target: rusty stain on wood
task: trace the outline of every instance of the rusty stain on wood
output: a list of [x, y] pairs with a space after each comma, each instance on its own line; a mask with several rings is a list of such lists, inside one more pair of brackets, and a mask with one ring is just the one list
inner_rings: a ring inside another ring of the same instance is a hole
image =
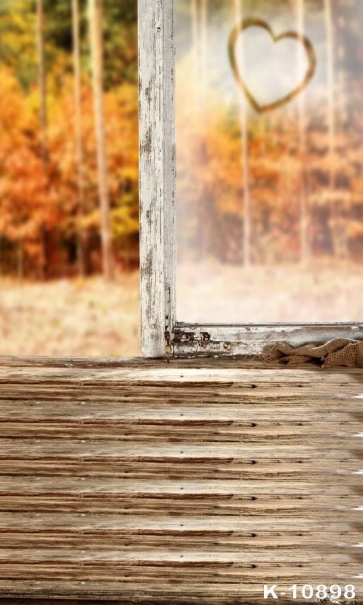
[[266, 325], [229, 325], [221, 326], [197, 325], [175, 322], [169, 342], [168, 355], [178, 357], [197, 357], [205, 356], [228, 357], [247, 355], [248, 356], [257, 356], [262, 354], [268, 346], [281, 342], [288, 342], [294, 346], [302, 345], [311, 342], [323, 343], [336, 338], [348, 338], [356, 340], [363, 339], [363, 326], [359, 324], [345, 324], [287, 325], [282, 324]]
[[[363, 596], [363, 581], [358, 579], [363, 557], [357, 545], [362, 542], [362, 478], [363, 444], [362, 431], [363, 371], [357, 370], [328, 371], [313, 367], [291, 369], [267, 366], [254, 359], [220, 360], [160, 360], [0, 358], [0, 597], [112, 600], [121, 603], [208, 604], [263, 603], [263, 584], [278, 584], [282, 592], [294, 584], [354, 584]], [[280, 603], [292, 602], [281, 596]]]
[[175, 160], [176, 154], [175, 131], [175, 69], [174, 0], [139, 0], [139, 108], [140, 158], [140, 252], [141, 296], [141, 326], [142, 354], [144, 358], [217, 356], [230, 357], [240, 355], [260, 355], [269, 346], [277, 342], [286, 341], [295, 346], [312, 342], [325, 342], [336, 337], [363, 339], [363, 327], [362, 323], [301, 325], [274, 324], [270, 325], [195, 325], [181, 322], [176, 313], [176, 240], [175, 217]]

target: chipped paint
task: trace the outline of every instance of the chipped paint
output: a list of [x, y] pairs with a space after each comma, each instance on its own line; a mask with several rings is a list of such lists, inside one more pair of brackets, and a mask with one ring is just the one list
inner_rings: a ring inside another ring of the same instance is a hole
[[175, 357], [192, 356], [220, 356], [261, 355], [266, 347], [282, 341], [287, 341], [296, 346], [305, 344], [309, 342], [324, 342], [337, 337], [346, 338], [352, 337], [352, 329], [356, 338], [363, 338], [363, 326], [342, 324], [301, 326], [297, 325], [281, 325], [259, 326], [255, 325], [239, 326], [205, 326], [179, 324], [173, 329], [171, 343]]
[[166, 317], [169, 325], [174, 313], [170, 309], [173, 299], [169, 292], [174, 273], [173, 257], [174, 189], [174, 152], [173, 97], [174, 92], [173, 77], [174, 62], [173, 53], [173, 2], [158, 0], [139, 0], [139, 93], [140, 213], [141, 318], [142, 352], [143, 357], [163, 357], [167, 351], [164, 336]]
[[196, 325], [177, 322], [175, 308], [176, 239], [175, 230], [175, 131], [174, 94], [175, 50], [174, 45], [173, 0], [139, 0], [139, 95], [140, 169], [140, 216], [141, 316], [142, 356], [153, 358], [172, 356], [179, 357], [202, 356], [221, 357], [243, 355], [260, 355], [266, 347], [285, 340], [293, 345], [300, 345], [309, 342], [323, 342], [337, 337], [363, 339], [363, 324], [267, 325]]

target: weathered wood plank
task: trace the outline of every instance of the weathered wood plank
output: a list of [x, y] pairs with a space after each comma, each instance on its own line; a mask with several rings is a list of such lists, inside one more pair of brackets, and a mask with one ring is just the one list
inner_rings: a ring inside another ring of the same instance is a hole
[[[345, 441], [345, 445], [358, 450], [363, 447], [363, 439], [362, 424], [353, 420], [347, 425], [347, 421], [336, 422], [332, 421], [307, 423], [299, 422], [262, 422], [256, 417], [257, 422], [241, 424], [237, 422], [216, 423], [186, 422], [172, 424], [166, 421], [161, 424], [119, 423], [87, 424], [80, 432], [80, 427], [62, 423], [62, 431], [56, 424], [44, 423], [0, 423], [0, 430], [4, 440], [0, 446], [0, 457], [12, 453], [6, 451], [11, 442], [13, 447], [19, 446], [23, 450], [34, 448], [34, 454], [40, 449], [36, 445], [40, 437], [44, 439], [43, 448], [56, 437], [72, 444], [72, 451], [77, 452], [80, 443], [87, 441], [90, 453], [98, 447], [100, 456], [106, 447], [101, 443], [107, 441], [110, 455], [117, 453], [121, 457], [125, 447], [129, 456], [129, 444], [133, 442], [135, 450], [138, 442], [159, 445], [161, 457], [165, 457], [165, 443], [182, 443], [188, 430], [189, 444], [195, 444], [197, 452], [201, 442], [212, 445], [223, 444], [226, 452], [230, 445], [232, 451], [236, 451], [236, 444], [244, 445], [256, 443], [288, 445], [293, 441], [296, 445], [306, 444], [307, 440], [313, 442], [319, 438], [319, 447], [323, 447], [325, 439], [326, 449], [331, 449], [331, 437], [333, 436], [339, 441]], [[159, 430], [163, 426], [165, 435]], [[206, 452], [207, 457], [213, 455]], [[5, 440], [10, 437], [9, 442]]]
[[[94, 582], [80, 581], [44, 581], [45, 595], [68, 596], [76, 596], [82, 600], [92, 597], [92, 601], [85, 601], [88, 605], [102, 603], [104, 599], [124, 605], [130, 605], [137, 603], [152, 605], [159, 603], [166, 605], [194, 605], [201, 603], [208, 605], [222, 605], [231, 603], [241, 605], [266, 605], [261, 592], [261, 584], [245, 583], [231, 583], [227, 586], [223, 586], [221, 591], [216, 585], [211, 585], [208, 591], [199, 585], [190, 584], [184, 591], [182, 582], [174, 581], [172, 586], [168, 585], [161, 590], [159, 582], [154, 582], [146, 592], [137, 589], [138, 583], [133, 587], [121, 582], [113, 582], [103, 586]], [[42, 593], [40, 582], [32, 581], [10, 581], [0, 582], [0, 591], [5, 590], [7, 595], [32, 595], [36, 596]], [[291, 598], [281, 595], [278, 602], [283, 605], [291, 604]], [[292, 584], [284, 582], [279, 585], [281, 591], [288, 591]], [[62, 599], [57, 605], [75, 605], [75, 601], [66, 602]], [[314, 585], [321, 583], [321, 577], [310, 579]], [[296, 605], [301, 605], [309, 601], [295, 600]], [[34, 601], [39, 605], [43, 605], [44, 601]], [[12, 598], [11, 603], [19, 604], [19, 598], [13, 602]], [[342, 605], [349, 602], [341, 600]], [[120, 601], [119, 594], [124, 595]], [[358, 585], [359, 595], [362, 592]], [[24, 601], [20, 601], [21, 605], [24, 605]]]
[[324, 485], [325, 494], [333, 497], [337, 495], [348, 495], [354, 487], [358, 492], [363, 494], [362, 478], [360, 476], [340, 475], [341, 481], [334, 475], [326, 475], [310, 481], [300, 481], [298, 475], [292, 480], [270, 480], [262, 481], [246, 480], [242, 482], [237, 480], [222, 481], [210, 480], [204, 482], [197, 480], [159, 479], [158, 481], [113, 479], [106, 477], [99, 478], [87, 477], [63, 477], [60, 483], [55, 473], [53, 477], [34, 476], [30, 477], [2, 476], [0, 486], [0, 495], [5, 494], [77, 494], [82, 495], [93, 494], [130, 494], [140, 497], [150, 495], [178, 497], [180, 494], [201, 497], [205, 495], [224, 496], [232, 497], [236, 495], [255, 496], [267, 494], [286, 495], [319, 495], [321, 491], [321, 485]]
[[[341, 457], [341, 453], [337, 448], [342, 442], [342, 447], [350, 446], [362, 460], [363, 454], [363, 439], [359, 437], [354, 438], [350, 434], [348, 440], [344, 435], [340, 443], [338, 435], [332, 431], [331, 435], [320, 436], [319, 447], [303, 446], [303, 438], [307, 436], [317, 437], [316, 433], [312, 432], [305, 435], [290, 433], [289, 439], [279, 438], [278, 433], [269, 439], [270, 435], [262, 434], [259, 440], [253, 439], [250, 445], [248, 439], [241, 442], [218, 442], [192, 443], [179, 442], [175, 443], [161, 441], [155, 444], [146, 438], [141, 449], [138, 443], [128, 441], [122, 442], [112, 440], [68, 439], [53, 440], [49, 439], [14, 439], [2, 438], [0, 442], [0, 458], [6, 459], [13, 458], [29, 459], [44, 458], [69, 459], [76, 458], [107, 459], [145, 461], [161, 460], [181, 462], [191, 460], [197, 461], [242, 460], [251, 460], [251, 454], [256, 453], [256, 457], [275, 458], [288, 458], [292, 456], [296, 459], [301, 455], [303, 459], [323, 451], [332, 452], [332, 457]], [[297, 448], [292, 448], [290, 444], [292, 440], [297, 443]], [[271, 444], [272, 439], [276, 444]]]
[[261, 602], [263, 583], [299, 583], [342, 583], [362, 572], [363, 550], [359, 548], [363, 531], [363, 444], [363, 371], [327, 372], [318, 368], [289, 369], [264, 365], [253, 359], [234, 363], [199, 360], [197, 365], [190, 361], [94, 360], [56, 360], [0, 359], [0, 597], [17, 596], [107, 599], [122, 599], [124, 603], [237, 603]]
[[230, 385], [235, 390], [264, 388], [270, 391], [272, 386], [281, 384], [285, 386], [292, 385], [299, 388], [309, 388], [313, 390], [312, 380], [325, 376], [319, 387], [319, 392], [326, 389], [329, 385], [357, 387], [358, 392], [362, 390], [363, 384], [362, 370], [356, 369], [334, 372], [318, 368], [299, 369], [278, 371], [270, 368], [232, 368], [223, 369], [219, 367], [213, 368], [179, 368], [171, 363], [160, 368], [150, 368], [141, 364], [137, 367], [128, 367], [122, 366], [114, 368], [78, 368], [45, 366], [36, 368], [22, 367], [0, 367], [0, 383], [12, 384], [17, 383], [41, 385], [48, 382], [61, 385], [66, 382], [71, 384], [92, 385], [100, 385], [104, 383], [130, 387], [134, 382], [138, 385], [151, 386], [162, 383], [179, 386], [187, 384], [198, 385]]
[[140, 128], [139, 133], [140, 173], [140, 254], [141, 294], [141, 324], [143, 357], [162, 357], [165, 352], [165, 332], [168, 327], [168, 321], [173, 319], [175, 250], [174, 245], [174, 192], [175, 150], [173, 121], [172, 117], [174, 89], [173, 17], [173, 3], [162, 1], [139, 0], [139, 12], [145, 19], [139, 19], [139, 106]]
[[8, 356], [0, 355], [0, 363], [1, 367], [19, 367], [23, 368], [28, 367], [36, 368], [49, 367], [60, 367], [79, 368], [140, 367], [140, 366], [152, 368], [167, 367], [171, 364], [179, 368], [189, 367], [194, 369], [210, 367], [216, 367], [225, 368], [232, 367], [236, 368], [240, 367], [244, 369], [247, 367], [258, 368], [275, 367], [281, 369], [285, 367], [276, 363], [270, 364], [262, 361], [255, 357], [249, 358], [245, 356], [238, 358], [220, 360], [206, 357], [197, 359], [157, 359], [117, 357], [57, 357], [35, 356]]
[[[202, 497], [190, 495], [162, 496], [162, 511], [172, 515], [181, 516], [185, 514], [195, 515], [196, 508], [201, 516], [211, 514], [216, 517], [217, 524], [223, 516], [233, 516], [250, 515], [254, 517], [266, 515], [287, 518], [291, 516], [304, 518], [319, 517], [316, 495], [293, 495], [283, 496], [279, 495], [237, 496], [206, 495]], [[83, 494], [81, 498], [76, 494], [63, 494], [60, 499], [58, 495], [33, 493], [35, 494], [22, 494], [21, 498], [17, 495], [2, 494], [0, 500], [0, 511], [33, 512], [43, 514], [53, 511], [62, 513], [75, 512], [80, 514], [109, 513], [118, 512], [125, 514], [160, 515], [161, 505], [158, 495], [139, 498], [138, 495], [110, 494]], [[363, 508], [362, 495], [351, 493], [341, 495], [337, 493], [332, 500], [331, 495], [321, 492], [319, 499], [320, 510], [325, 519], [332, 517], [343, 522], [360, 523], [363, 518]]]
[[[193, 550], [206, 549], [212, 553], [217, 546], [222, 544], [229, 548], [249, 550], [259, 548], [264, 551], [268, 550], [272, 557], [277, 544], [286, 549], [309, 553], [311, 549], [323, 551], [322, 556], [328, 549], [326, 545], [327, 541], [342, 552], [347, 552], [354, 557], [354, 552], [363, 532], [350, 533], [349, 538], [344, 534], [326, 531], [323, 535], [312, 538], [312, 530], [305, 531], [286, 536], [284, 532], [261, 532], [258, 539], [242, 535], [231, 536], [222, 532], [216, 535], [202, 534], [198, 531], [194, 537], [188, 534], [178, 535], [172, 533], [154, 534], [131, 534], [124, 535], [105, 531], [98, 534], [92, 533], [87, 533], [81, 538], [74, 534], [63, 532], [44, 532], [38, 535], [24, 531], [19, 535], [15, 533], [10, 536], [0, 533], [0, 548], [15, 549], [42, 550], [49, 548], [64, 549], [75, 549], [107, 551], [111, 548], [119, 553], [136, 549], [156, 552], [167, 547], [171, 544], [176, 548], [186, 547]], [[325, 552], [322, 548], [325, 543]]]
[[329, 400], [327, 396], [319, 398], [311, 396], [306, 402], [303, 397], [299, 398], [293, 397], [266, 402], [257, 400], [250, 402], [239, 396], [232, 405], [229, 397], [219, 396], [211, 400], [196, 393], [194, 402], [185, 401], [187, 395], [184, 390], [184, 398], [160, 401], [156, 403], [144, 396], [142, 402], [135, 398], [121, 396], [112, 400], [84, 401], [80, 398], [67, 398], [66, 392], [61, 406], [53, 404], [58, 401], [56, 392], [54, 400], [50, 401], [18, 398], [14, 406], [14, 400], [0, 399], [0, 424], [5, 431], [8, 426], [21, 426], [25, 423], [39, 425], [43, 422], [54, 428], [58, 428], [61, 420], [61, 426], [84, 427], [95, 425], [101, 429], [105, 426], [121, 426], [126, 423], [131, 429], [139, 424], [144, 426], [168, 424], [181, 427], [185, 424], [204, 427], [217, 423], [225, 427], [230, 423], [241, 426], [254, 424], [249, 428], [256, 428], [264, 422], [290, 422], [324, 423], [350, 421], [363, 422], [362, 400], [356, 399], [335, 401], [333, 397]]
[[[217, 526], [214, 516], [186, 516], [170, 517], [162, 514], [156, 517], [147, 515], [97, 514], [88, 515], [40, 514], [24, 513], [20, 516], [15, 513], [1, 513], [0, 515], [0, 533], [10, 530], [15, 531], [40, 532], [44, 530], [55, 532], [64, 530], [77, 532], [82, 540], [80, 532], [101, 533], [105, 531], [126, 532], [143, 535], [161, 534], [163, 532], [175, 532], [179, 535], [184, 535], [188, 532], [197, 532], [204, 535], [229, 532], [236, 536], [243, 532], [273, 532], [284, 531], [285, 535], [291, 533], [314, 530], [318, 534], [323, 533], [320, 520], [289, 516], [289, 528], [285, 518], [268, 516], [248, 517], [225, 517], [220, 519]], [[345, 524], [335, 519], [335, 523], [330, 523], [327, 530], [346, 534], [351, 528], [347, 520]], [[363, 515], [361, 515], [361, 528], [363, 525]]]
[[[289, 460], [280, 459], [273, 465], [266, 466], [253, 464], [253, 460], [240, 465], [227, 464], [224, 468], [221, 464], [209, 465], [207, 463], [175, 465], [175, 460], [159, 463], [136, 462], [122, 463], [109, 459], [101, 463], [92, 459], [85, 461], [80, 465], [79, 460], [69, 462], [56, 460], [58, 477], [101, 477], [131, 479], [157, 480], [161, 473], [170, 478], [175, 477], [176, 473], [180, 480], [186, 480], [195, 473], [202, 480], [217, 479], [226, 481], [231, 480], [267, 480], [279, 473], [281, 480], [291, 480], [298, 472], [300, 480], [304, 482], [314, 480], [319, 481], [324, 473], [336, 476], [334, 480], [341, 480], [343, 474], [362, 472], [357, 470], [358, 466], [350, 461], [341, 464], [332, 471], [331, 460], [325, 458], [319, 461], [317, 470], [312, 462], [305, 464], [302, 471], [300, 461], [296, 459], [295, 464], [289, 464]], [[37, 459], [31, 461], [18, 459], [16, 460], [0, 461], [0, 477], [4, 475], [21, 476], [54, 476], [55, 459], [45, 461]], [[171, 465], [174, 470], [169, 470]], [[205, 495], [203, 499], [205, 504]]]

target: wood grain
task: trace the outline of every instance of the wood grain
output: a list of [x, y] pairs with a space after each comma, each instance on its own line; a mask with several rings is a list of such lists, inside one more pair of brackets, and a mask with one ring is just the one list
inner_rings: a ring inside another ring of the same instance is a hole
[[[294, 584], [354, 584], [363, 603], [363, 581], [357, 577], [363, 572], [363, 513], [363, 372], [359, 370], [326, 371], [313, 367], [291, 369], [264, 365], [255, 360], [111, 360], [0, 358], [0, 599], [10, 603], [14, 599], [85, 599], [126, 603], [235, 605], [263, 603], [263, 584], [277, 584], [282, 592]], [[294, 602], [282, 596], [278, 603]]]
[[175, 171], [174, 111], [174, 55], [173, 32], [173, 2], [162, 0], [139, 0], [139, 133], [140, 229], [141, 320], [142, 357], [162, 357], [165, 353], [165, 332], [170, 329], [174, 318], [175, 232], [174, 187]]
[[313, 342], [324, 342], [336, 338], [363, 339], [363, 325], [359, 323], [296, 325], [275, 324], [269, 325], [213, 325], [197, 325], [188, 323], [188, 317], [179, 318], [176, 314], [176, 249], [177, 245], [176, 228], [175, 187], [176, 144], [175, 135], [175, 57], [176, 45], [174, 31], [174, 0], [138, 0], [139, 44], [139, 126], [140, 224], [141, 326], [142, 356], [146, 358], [205, 356], [232, 357], [238, 355], [262, 355], [268, 346], [285, 340], [295, 346]]

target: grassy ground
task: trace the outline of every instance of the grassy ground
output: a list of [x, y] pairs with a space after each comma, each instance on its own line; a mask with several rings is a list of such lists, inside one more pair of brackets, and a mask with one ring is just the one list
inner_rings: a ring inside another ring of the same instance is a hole
[[[266, 323], [284, 322], [299, 323], [348, 321], [363, 322], [363, 266], [336, 262], [327, 264], [316, 261], [308, 266], [295, 265], [242, 267], [222, 265], [216, 263], [185, 265], [178, 269], [177, 316], [179, 320], [201, 323]], [[114, 284], [106, 284], [99, 278], [84, 280], [63, 280], [42, 284], [20, 283], [4, 280], [0, 281], [0, 355], [106, 356], [140, 356], [139, 327], [139, 275], [135, 273], [121, 276]]]
[[249, 267], [226, 265], [218, 263], [196, 263], [179, 267], [178, 273], [177, 320], [201, 323], [266, 323], [363, 322], [363, 265], [331, 259], [322, 260], [316, 259], [308, 264], [260, 265], [253, 265]]
[[114, 284], [105, 285], [101, 279], [79, 280], [64, 280], [41, 284], [20, 284], [13, 281], [1, 280], [0, 285], [1, 289], [0, 304], [0, 355], [100, 356], [136, 356], [140, 354], [139, 335], [139, 275], [135, 273], [123, 276]]

